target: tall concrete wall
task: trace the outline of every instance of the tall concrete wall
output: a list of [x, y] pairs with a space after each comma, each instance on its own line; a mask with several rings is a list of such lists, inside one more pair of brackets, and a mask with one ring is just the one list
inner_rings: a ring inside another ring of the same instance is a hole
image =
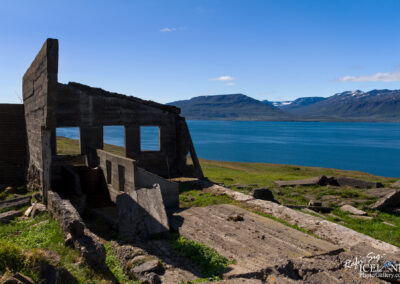
[[[191, 140], [185, 121], [179, 114], [180, 110], [176, 107], [164, 105], [99, 89], [76, 83], [58, 84], [57, 108], [56, 115], [57, 127], [66, 127], [81, 126], [81, 145], [95, 146], [94, 135], [82, 135], [82, 131], [89, 129], [101, 129], [106, 125], [121, 125], [125, 127], [125, 137], [126, 151], [125, 156], [135, 160], [137, 165], [149, 171], [165, 177], [181, 176], [185, 173], [186, 161], [186, 156], [190, 150]], [[140, 126], [159, 126], [160, 151], [140, 151]], [[81, 147], [82, 154], [90, 154], [89, 147]], [[97, 146], [103, 145], [101, 141]]]
[[25, 183], [26, 175], [26, 165], [27, 161], [26, 152], [26, 133], [24, 111], [24, 106], [21, 104], [0, 104], [0, 185], [20, 185]]
[[[86, 155], [89, 166], [94, 167], [100, 164], [96, 150], [103, 148], [103, 126], [110, 125], [121, 125], [125, 126], [126, 146], [125, 157], [136, 160], [136, 165], [163, 177], [170, 177], [181, 176], [187, 173], [186, 156], [191, 151], [191, 156], [195, 159], [194, 150], [185, 120], [179, 115], [180, 109], [178, 108], [115, 93], [110, 92], [76, 83], [62, 84], [58, 82], [58, 41], [54, 39], [47, 39], [42, 48], [23, 77], [23, 95], [27, 134], [28, 176], [28, 188], [41, 190], [45, 198], [52, 182], [52, 162], [56, 160], [56, 131], [56, 127], [80, 127], [80, 141], [81, 154]], [[140, 146], [140, 126], [158, 126], [160, 130], [160, 151], [141, 151]], [[198, 168], [195, 174], [201, 178], [202, 174], [199, 163], [194, 163]]]
[[28, 188], [41, 190], [46, 198], [46, 192], [50, 187], [51, 177], [52, 135], [56, 122], [55, 118], [57, 87], [58, 59], [58, 41], [53, 39], [47, 39], [42, 48], [23, 77], [23, 97], [27, 131], [28, 151], [29, 162], [28, 173]]

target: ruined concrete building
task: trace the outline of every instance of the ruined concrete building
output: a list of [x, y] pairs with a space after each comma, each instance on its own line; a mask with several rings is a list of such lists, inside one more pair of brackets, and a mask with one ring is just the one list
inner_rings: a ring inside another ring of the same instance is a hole
[[[23, 77], [23, 105], [0, 105], [0, 184], [19, 183], [26, 177], [27, 188], [40, 190], [46, 202], [48, 191], [52, 190], [69, 199], [74, 200], [78, 209], [87, 201], [100, 203], [117, 202], [117, 197], [122, 193], [131, 193], [140, 188], [149, 188], [158, 183], [165, 207], [176, 207], [178, 203], [178, 185], [169, 179], [174, 177], [187, 176], [202, 177], [202, 171], [199, 164], [185, 119], [179, 115], [180, 109], [174, 107], [106, 91], [76, 83], [63, 84], [58, 82], [58, 39], [47, 39], [42, 48]], [[56, 146], [56, 127], [80, 127], [80, 155], [68, 156], [58, 156]], [[103, 126], [123, 125], [125, 132], [125, 156], [120, 156], [103, 151]], [[140, 143], [141, 126], [156, 126], [159, 130], [159, 151], [142, 151]], [[194, 164], [189, 165], [186, 158], [189, 153]]]

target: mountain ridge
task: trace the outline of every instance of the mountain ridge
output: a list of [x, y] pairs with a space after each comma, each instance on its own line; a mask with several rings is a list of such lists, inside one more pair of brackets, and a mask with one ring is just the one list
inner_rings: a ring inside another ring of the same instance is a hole
[[166, 105], [172, 105], [181, 108], [181, 114], [189, 119], [220, 120], [284, 120], [289, 119], [293, 115], [284, 113], [283, 111], [248, 96], [239, 93], [237, 94], [225, 94], [209, 96], [202, 96], [194, 97], [188, 100], [182, 100], [169, 103]]
[[208, 120], [250, 120], [273, 121], [346, 121], [400, 121], [400, 90], [393, 90], [384, 89], [380, 90], [373, 90], [366, 92], [360, 90], [348, 91], [337, 93], [329, 97], [302, 97], [293, 101], [273, 102], [266, 100], [260, 101], [240, 93], [234, 94], [228, 94], [194, 97], [188, 100], [182, 100], [169, 103], [167, 104], [181, 108], [182, 113], [187, 119]]

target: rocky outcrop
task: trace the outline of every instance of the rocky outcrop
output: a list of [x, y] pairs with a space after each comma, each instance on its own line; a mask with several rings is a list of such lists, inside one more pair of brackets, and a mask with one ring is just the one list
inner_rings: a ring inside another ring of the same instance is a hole
[[376, 202], [371, 208], [376, 209], [384, 210], [385, 209], [392, 209], [399, 208], [400, 206], [400, 189], [389, 193], [385, 196]]
[[350, 205], [346, 204], [340, 207], [340, 211], [347, 213], [354, 214], [352, 215], [364, 216], [368, 214], [366, 212], [356, 208]]
[[48, 210], [58, 222], [62, 229], [66, 238], [69, 238], [68, 243], [71, 244], [80, 251], [82, 255], [90, 266], [95, 269], [102, 269], [106, 267], [105, 262], [106, 254], [105, 249], [99, 238], [88, 229], [86, 227], [79, 214], [69, 201], [63, 199], [56, 193], [52, 191], [48, 191]]
[[160, 277], [158, 274], [162, 273], [164, 269], [160, 261], [157, 257], [147, 254], [143, 249], [135, 247], [129, 244], [120, 244], [114, 241], [111, 242], [111, 247], [118, 260], [123, 268], [124, 272], [132, 279], [139, 279], [143, 283], [161, 283]]

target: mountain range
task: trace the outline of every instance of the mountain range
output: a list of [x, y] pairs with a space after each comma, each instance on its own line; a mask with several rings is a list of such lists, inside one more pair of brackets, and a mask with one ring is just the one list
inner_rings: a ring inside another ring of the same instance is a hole
[[206, 120], [233, 120], [288, 121], [393, 121], [400, 122], [400, 90], [388, 90], [384, 89], [365, 92], [359, 90], [342, 92], [326, 98], [322, 97], [304, 97], [291, 101], [272, 102], [267, 100], [261, 101], [254, 99], [243, 94], [233, 94], [195, 97], [189, 100], [174, 101], [168, 104], [181, 108], [182, 113], [187, 119]]

